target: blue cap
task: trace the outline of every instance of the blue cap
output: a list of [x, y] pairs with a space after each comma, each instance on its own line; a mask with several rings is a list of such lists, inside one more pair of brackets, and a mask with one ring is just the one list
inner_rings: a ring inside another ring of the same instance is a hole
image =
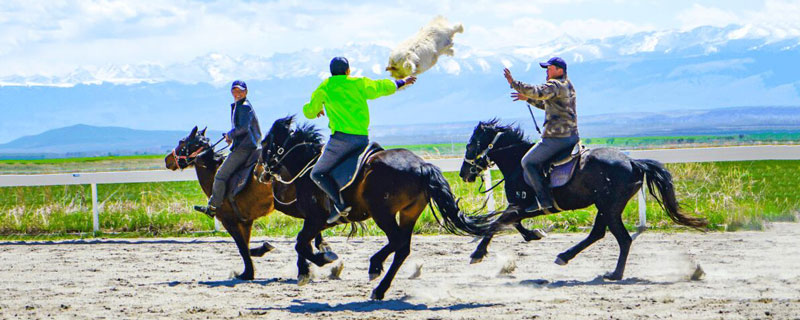
[[245, 82], [241, 80], [237, 80], [232, 83], [231, 91], [232, 90], [235, 88], [238, 88], [242, 90], [247, 90], [247, 86]]
[[347, 70], [349, 69], [349, 61], [344, 57], [336, 57], [331, 60], [330, 65], [330, 71], [332, 75], [345, 75]]
[[551, 65], [557, 66], [558, 67], [566, 71], [567, 67], [566, 63], [562, 58], [558, 57], [554, 57], [545, 62], [541, 62], [540, 65], [542, 68], [546, 68]]

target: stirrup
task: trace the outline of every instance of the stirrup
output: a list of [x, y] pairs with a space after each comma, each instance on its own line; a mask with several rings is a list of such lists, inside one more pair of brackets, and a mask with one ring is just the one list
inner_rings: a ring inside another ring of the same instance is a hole
[[552, 206], [544, 206], [540, 203], [538, 199], [535, 198], [536, 201], [530, 206], [524, 209], [525, 212], [547, 211], [548, 211], [554, 207]]
[[346, 217], [348, 216], [351, 209], [351, 207], [347, 206], [343, 209], [340, 209], [338, 205], [334, 202], [332, 207], [331, 214], [328, 218], [326, 222], [329, 224], [333, 224], [338, 221], [341, 217]]

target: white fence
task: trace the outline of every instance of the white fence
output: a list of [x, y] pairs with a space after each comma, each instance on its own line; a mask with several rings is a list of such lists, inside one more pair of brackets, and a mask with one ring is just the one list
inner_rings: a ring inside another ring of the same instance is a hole
[[[87, 184], [91, 186], [93, 214], [93, 228], [96, 233], [99, 229], [99, 208], [97, 202], [97, 184], [136, 183], [179, 181], [191, 181], [196, 180], [195, 170], [174, 171], [162, 170], [139, 171], [46, 174], [30, 175], [0, 175], [0, 187], [64, 185], [83, 185]], [[708, 162], [727, 161], [770, 160], [800, 160], [800, 146], [778, 146], [766, 145], [760, 146], [724, 147], [677, 149], [635, 150], [624, 152], [634, 158], [640, 158], [652, 159], [665, 163]], [[463, 160], [459, 158], [428, 160], [446, 172], [459, 171]], [[644, 226], [646, 222], [644, 187], [639, 194], [640, 226]], [[488, 204], [490, 210], [494, 210], [494, 200], [490, 196]], [[491, 177], [488, 173], [483, 177], [487, 184], [491, 185]], [[218, 222], [214, 229], [219, 230]]]

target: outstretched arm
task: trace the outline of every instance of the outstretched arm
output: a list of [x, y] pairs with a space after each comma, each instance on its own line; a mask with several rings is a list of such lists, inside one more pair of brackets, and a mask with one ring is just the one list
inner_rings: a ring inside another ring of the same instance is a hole
[[314, 119], [325, 115], [323, 108], [324, 94], [319, 88], [312, 93], [312, 96], [310, 102], [304, 105], [303, 110], [304, 116], [309, 119]]
[[514, 80], [509, 69], [505, 68], [504, 71], [504, 76], [511, 87], [519, 93], [524, 95], [527, 99], [540, 100], [546, 100], [554, 97], [558, 94], [558, 89], [555, 84], [550, 82], [540, 85], [533, 85]]

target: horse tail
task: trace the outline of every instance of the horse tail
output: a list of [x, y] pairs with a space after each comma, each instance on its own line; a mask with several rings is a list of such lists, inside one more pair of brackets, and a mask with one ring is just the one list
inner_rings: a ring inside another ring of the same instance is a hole
[[[632, 160], [633, 165], [642, 171], [646, 176], [646, 180], [650, 194], [654, 197], [659, 204], [665, 211], [671, 220], [678, 224], [694, 228], [700, 230], [708, 225], [708, 221], [704, 218], [693, 216], [682, 211], [675, 195], [673, 181], [671, 173], [658, 161], [647, 159], [641, 159], [637, 160]], [[654, 191], [658, 189], [658, 194]]]
[[[437, 222], [450, 233], [462, 235], [466, 233], [472, 235], [481, 235], [484, 231], [482, 227], [476, 224], [461, 211], [449, 184], [438, 167], [429, 163], [424, 163], [420, 168], [420, 173], [427, 188], [427, 193], [430, 198], [429, 203], [433, 215]], [[434, 204], [442, 216], [440, 220], [433, 208]]]

